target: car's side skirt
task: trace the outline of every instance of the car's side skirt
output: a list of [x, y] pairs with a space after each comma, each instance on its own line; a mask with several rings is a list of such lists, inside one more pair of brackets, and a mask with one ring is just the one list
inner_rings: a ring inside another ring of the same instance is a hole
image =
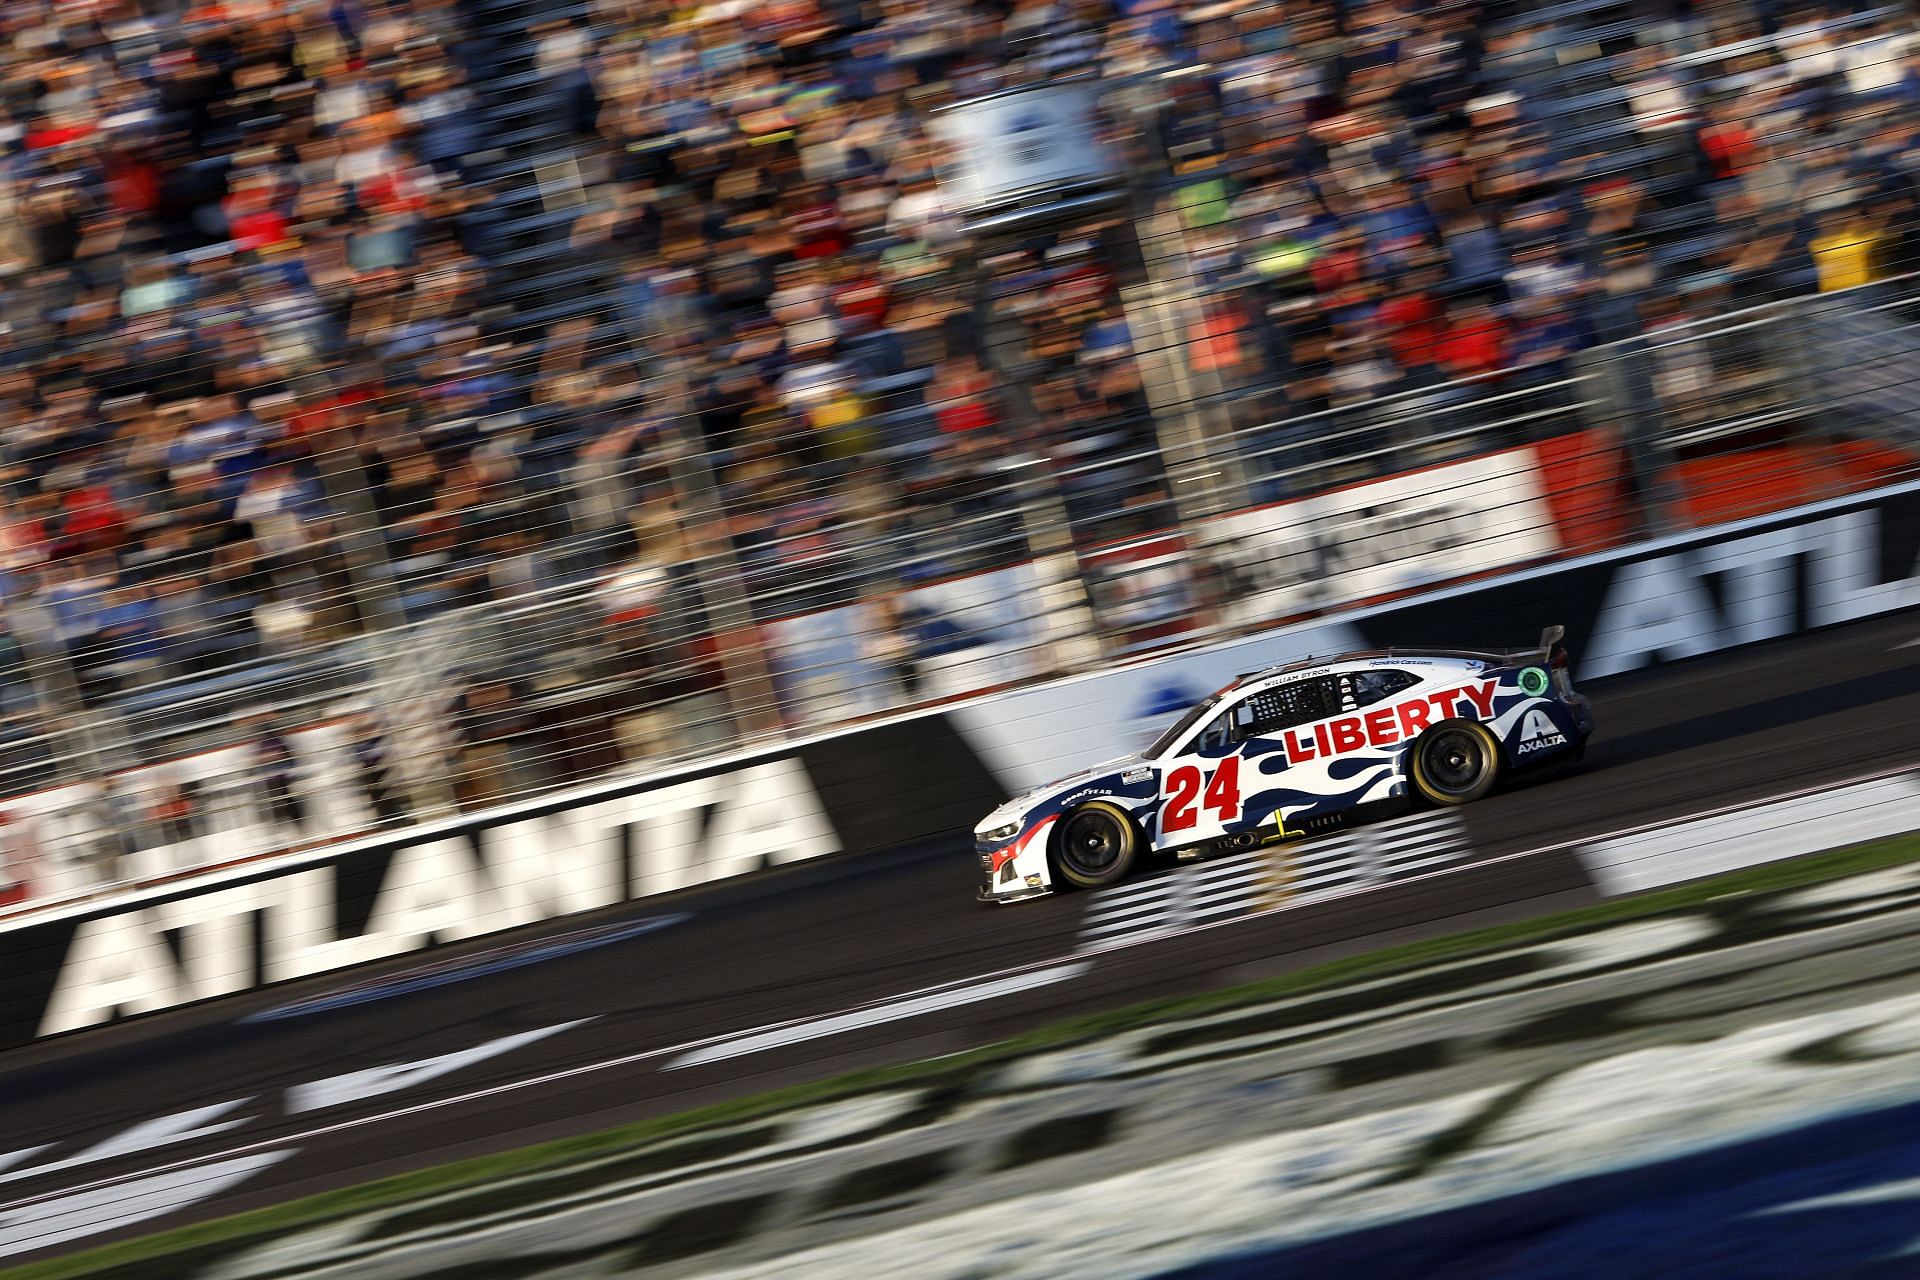
[[1198, 843], [1156, 850], [1163, 856], [1171, 856], [1183, 861], [1191, 861], [1328, 834], [1404, 814], [1414, 806], [1409, 796], [1393, 796], [1361, 803], [1335, 813], [1316, 816], [1299, 825], [1288, 824], [1279, 830], [1265, 829], [1243, 832]]

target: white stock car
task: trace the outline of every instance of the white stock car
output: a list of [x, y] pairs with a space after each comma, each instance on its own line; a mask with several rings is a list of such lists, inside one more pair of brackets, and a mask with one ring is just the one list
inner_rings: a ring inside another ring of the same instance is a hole
[[975, 827], [984, 901], [1003, 902], [1046, 894], [1062, 885], [1093, 889], [1122, 879], [1150, 852], [1198, 856], [1325, 832], [1420, 803], [1459, 805], [1483, 797], [1508, 772], [1579, 759], [1594, 728], [1590, 705], [1572, 686], [1560, 627], [1549, 627], [1535, 648], [1523, 651], [1381, 650], [1307, 659], [1242, 677], [1188, 710], [1143, 752], [1108, 762], [1013, 798]]

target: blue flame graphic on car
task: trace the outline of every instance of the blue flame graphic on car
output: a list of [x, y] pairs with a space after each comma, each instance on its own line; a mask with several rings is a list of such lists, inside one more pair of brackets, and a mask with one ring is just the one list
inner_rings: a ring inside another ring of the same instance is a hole
[[[1251, 825], [1263, 823], [1279, 812], [1291, 821], [1305, 820], [1343, 812], [1359, 804], [1368, 792], [1396, 773], [1392, 757], [1367, 753], [1329, 762], [1325, 770], [1337, 782], [1359, 778], [1355, 785], [1335, 794], [1320, 794], [1296, 787], [1278, 787], [1260, 791], [1248, 798], [1242, 810], [1242, 821]], [[1254, 759], [1260, 773], [1283, 776], [1287, 766], [1284, 755], [1276, 753]]]

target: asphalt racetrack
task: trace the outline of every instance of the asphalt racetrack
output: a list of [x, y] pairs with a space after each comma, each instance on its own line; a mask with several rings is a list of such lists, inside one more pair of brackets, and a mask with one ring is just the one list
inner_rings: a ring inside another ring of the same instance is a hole
[[[474, 971], [428, 972], [419, 957], [387, 967], [388, 985], [335, 975], [59, 1040], [0, 1061], [0, 1262], [15, 1262], [282, 1201], [295, 1196], [870, 1066], [953, 1053], [1085, 1010], [1233, 984], [1376, 947], [1595, 901], [1577, 847], [1633, 829], [1920, 763], [1920, 618], [1896, 616], [1587, 686], [1601, 726], [1580, 772], [1515, 786], [1459, 813], [1417, 817], [1406, 830], [1447, 850], [1429, 873], [1276, 911], [1241, 902], [1209, 915], [1168, 916], [1144, 880], [1116, 899], [1074, 893], [1002, 908], [975, 903], [976, 864], [963, 832], [947, 844], [819, 865], [626, 905], [587, 922], [565, 920], [543, 931], [569, 940], [544, 956], [484, 939], [430, 958], [478, 956]], [[73, 1214], [72, 1204], [116, 1206]]]

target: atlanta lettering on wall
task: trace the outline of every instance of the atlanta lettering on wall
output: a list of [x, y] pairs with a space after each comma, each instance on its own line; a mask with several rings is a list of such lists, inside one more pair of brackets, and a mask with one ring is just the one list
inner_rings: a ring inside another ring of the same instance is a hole
[[838, 843], [805, 770], [789, 758], [556, 812], [348, 853], [309, 868], [260, 877], [90, 919], [75, 928], [34, 1033], [42, 1037], [289, 979], [301, 978], [754, 870], [837, 853]]
[[[842, 854], [887, 849], [957, 829], [1007, 796], [946, 721], [937, 716], [726, 761], [681, 775], [613, 783], [569, 796], [298, 856], [78, 910], [70, 916], [0, 928], [0, 1049], [137, 1015], [325, 973], [723, 879]], [[897, 768], [904, 757], [915, 761], [912, 777]]]
[[1882, 510], [1868, 508], [1621, 565], [1608, 584], [1583, 664], [1583, 674], [1600, 676], [1879, 614], [1920, 603], [1920, 567], [1912, 556], [1910, 525], [1884, 524]]

